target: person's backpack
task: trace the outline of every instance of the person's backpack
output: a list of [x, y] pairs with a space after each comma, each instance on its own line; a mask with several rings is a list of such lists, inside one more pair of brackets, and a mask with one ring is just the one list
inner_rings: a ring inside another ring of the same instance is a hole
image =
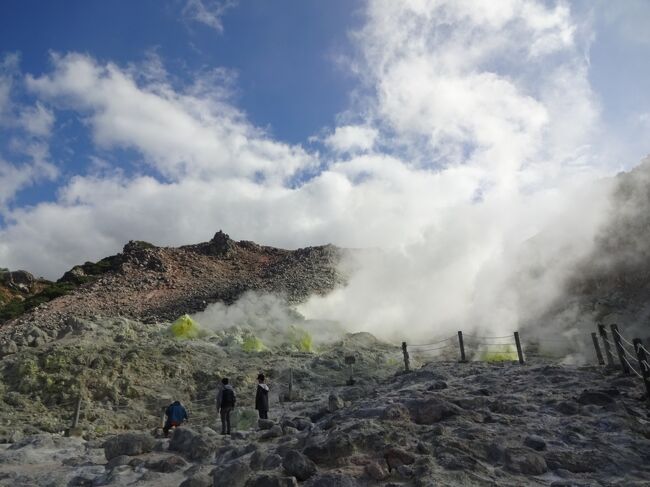
[[221, 403], [222, 407], [233, 407], [235, 404], [235, 395], [233, 390], [229, 388], [224, 388], [222, 392], [222, 394]]

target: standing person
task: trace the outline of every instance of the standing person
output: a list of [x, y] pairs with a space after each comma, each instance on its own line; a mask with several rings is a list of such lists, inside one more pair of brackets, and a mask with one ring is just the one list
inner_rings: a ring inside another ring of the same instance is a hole
[[229, 383], [229, 378], [223, 378], [221, 388], [220, 388], [216, 398], [216, 406], [220, 416], [222, 427], [221, 435], [231, 435], [231, 428], [230, 415], [235, 406], [236, 398], [234, 388]]
[[167, 418], [163, 427], [163, 432], [166, 438], [169, 434], [169, 430], [173, 427], [179, 426], [184, 422], [188, 420], [188, 415], [186, 410], [178, 400], [176, 400], [166, 408], [165, 413]]
[[269, 393], [269, 387], [265, 382], [265, 378], [264, 374], [260, 373], [257, 378], [258, 384], [256, 392], [255, 407], [258, 411], [260, 419], [268, 419], [269, 401], [268, 395]]

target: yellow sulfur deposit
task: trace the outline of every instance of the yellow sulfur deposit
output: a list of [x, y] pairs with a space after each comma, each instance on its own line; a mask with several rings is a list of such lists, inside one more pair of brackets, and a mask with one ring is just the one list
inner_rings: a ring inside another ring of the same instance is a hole
[[289, 328], [288, 335], [291, 344], [296, 347], [298, 351], [305, 352], [313, 352], [313, 338], [309, 332], [293, 325]]
[[242, 345], [242, 350], [246, 352], [258, 352], [262, 351], [266, 348], [263, 343], [259, 338], [254, 335], [248, 335], [244, 337]]
[[178, 339], [188, 339], [197, 338], [200, 334], [200, 329], [198, 323], [192, 319], [189, 315], [185, 314], [179, 318], [171, 325], [170, 330], [173, 336]]
[[518, 361], [518, 355], [515, 347], [511, 345], [494, 345], [491, 350], [484, 350], [479, 352], [479, 360], [487, 362]]

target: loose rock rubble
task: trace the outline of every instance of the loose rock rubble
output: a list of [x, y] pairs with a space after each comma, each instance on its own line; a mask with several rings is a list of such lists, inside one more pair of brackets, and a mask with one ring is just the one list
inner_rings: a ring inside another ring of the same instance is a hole
[[[0, 485], [81, 485], [236, 486], [449, 486], [644, 486], [650, 478], [650, 419], [637, 382], [620, 381], [618, 373], [600, 368], [533, 363], [529, 364], [433, 363], [411, 374], [397, 373], [380, 381], [365, 380], [362, 384], [329, 386], [310, 385], [305, 392], [312, 400], [273, 404], [270, 420], [261, 420], [231, 436], [218, 435], [213, 429], [189, 425], [176, 429], [169, 441], [155, 440], [149, 431], [120, 433], [101, 441], [40, 434], [3, 446], [0, 456]], [[328, 408], [332, 395], [353, 398], [332, 411]], [[558, 404], [575, 404], [571, 416], [564, 413]], [[447, 388], [430, 388], [443, 377]]]

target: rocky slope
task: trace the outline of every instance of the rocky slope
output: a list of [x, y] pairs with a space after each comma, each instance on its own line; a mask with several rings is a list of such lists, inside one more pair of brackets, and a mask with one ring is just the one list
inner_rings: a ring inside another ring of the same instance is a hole
[[156, 247], [145, 242], [128, 242], [122, 253], [99, 261], [74, 267], [59, 280], [56, 288], [66, 290], [49, 302], [44, 302], [0, 326], [0, 356], [18, 347], [55, 338], [74, 318], [109, 317], [123, 316], [149, 323], [174, 320], [183, 314], [203, 310], [209, 303], [220, 302], [230, 304], [248, 290], [265, 291], [281, 297], [288, 303], [298, 303], [313, 294], [324, 294], [344, 283], [344, 278], [336, 269], [344, 251], [330, 245], [300, 249], [291, 251], [258, 245], [247, 241], [235, 242], [220, 230], [210, 242], [176, 248]]
[[[650, 422], [647, 409], [640, 400], [639, 383], [604, 369], [534, 363], [527, 365], [438, 362], [409, 373], [394, 373], [382, 358], [390, 359], [392, 351], [365, 335], [350, 337], [327, 356], [303, 358], [293, 362], [299, 397], [284, 403], [273, 400], [270, 421], [250, 422], [241, 414], [236, 433], [229, 438], [216, 434], [216, 413], [210, 404], [201, 412], [201, 397], [183, 396], [190, 409], [190, 423], [174, 432], [171, 440], [155, 440], [148, 430], [140, 431], [145, 421], [128, 424], [134, 431], [100, 439], [63, 438], [57, 435], [26, 436], [0, 448], [0, 485], [98, 486], [105, 485], [252, 487], [303, 485], [307, 487], [400, 486], [647, 486], [650, 478]], [[344, 385], [341, 356], [354, 350], [362, 365], [355, 385]], [[287, 377], [273, 375], [271, 390], [281, 389]], [[89, 416], [82, 425], [91, 429], [95, 420]], [[252, 397], [244, 395], [240, 405], [247, 406]]]
[[[644, 162], [629, 172], [618, 174], [611, 185], [610, 206], [603, 225], [598, 230], [593, 248], [587, 257], [577, 263], [564, 284], [560, 298], [536, 320], [535, 327], [539, 323], [559, 322], [564, 327], [566, 322], [579, 323], [591, 331], [596, 323], [623, 323], [630, 335], [645, 339], [650, 346], [650, 263], [650, 164], [649, 157]], [[608, 197], [604, 191], [603, 197]]]

